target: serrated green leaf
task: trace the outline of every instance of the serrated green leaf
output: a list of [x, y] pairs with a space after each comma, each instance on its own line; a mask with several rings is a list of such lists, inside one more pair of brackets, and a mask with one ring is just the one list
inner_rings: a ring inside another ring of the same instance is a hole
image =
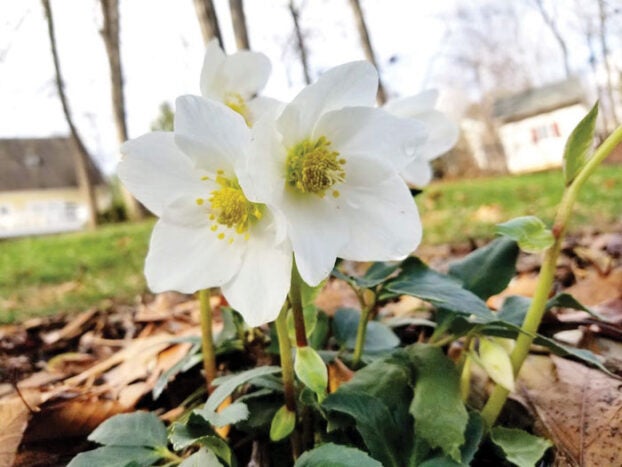
[[74, 457], [68, 465], [68, 467], [91, 467], [95, 466], [118, 467], [126, 467], [129, 463], [143, 467], [151, 466], [162, 458], [156, 451], [152, 449], [134, 446], [105, 446], [93, 450], [81, 453]]
[[320, 446], [310, 451], [305, 452], [295, 463], [295, 467], [324, 467], [328, 466], [335, 467], [382, 467], [382, 464], [370, 457], [364, 452], [352, 447], [328, 443]]
[[[356, 342], [359, 321], [361, 317], [361, 313], [357, 310], [349, 308], [340, 308], [336, 312], [333, 318], [333, 334], [338, 343], [350, 350], [354, 349]], [[364, 352], [378, 352], [392, 349], [398, 346], [400, 341], [394, 332], [387, 326], [381, 323], [374, 321], [368, 321], [364, 347]]]
[[222, 402], [240, 385], [248, 383], [254, 378], [280, 372], [282, 368], [274, 366], [262, 366], [233, 375], [229, 375], [215, 379], [212, 384], [217, 387], [207, 400], [204, 408], [212, 411], [216, 411]]
[[458, 278], [462, 283], [464, 288], [472, 292], [480, 298], [485, 299], [504, 290], [516, 272], [516, 265], [519, 249], [515, 241], [502, 237], [494, 240], [487, 245], [474, 251], [461, 260], [450, 263], [449, 270], [449, 275]]
[[550, 338], [540, 335], [539, 334], [533, 342], [539, 345], [545, 346], [548, 348], [554, 353], [559, 356], [565, 357], [566, 356], [570, 356], [580, 360], [599, 369], [607, 374], [612, 375], [612, 374], [602, 363], [594, 353], [586, 349], [580, 349], [560, 343]]
[[201, 449], [187, 458], [182, 461], [179, 465], [179, 467], [222, 467], [222, 465], [219, 461], [215, 454], [210, 451], [206, 449]]
[[169, 439], [175, 450], [180, 451], [190, 446], [195, 443], [200, 439], [206, 436], [210, 436], [214, 434], [213, 428], [211, 426], [204, 418], [198, 415], [191, 413], [187, 420], [184, 422], [175, 422], [171, 425], [170, 430]]
[[273, 441], [279, 441], [290, 435], [294, 430], [296, 422], [296, 413], [289, 410], [284, 404], [274, 415], [270, 429], [270, 439]]
[[110, 418], [97, 427], [87, 438], [91, 441], [110, 446], [162, 447], [167, 445], [167, 434], [165, 425], [159, 419], [156, 415], [150, 412], [135, 412], [133, 413], [116, 415]]
[[248, 418], [249, 412], [246, 404], [237, 401], [220, 411], [214, 411], [207, 408], [196, 409], [192, 412], [202, 417], [215, 427], [220, 427], [237, 423]]
[[303, 383], [317, 394], [320, 401], [326, 396], [328, 383], [328, 374], [326, 365], [317, 352], [309, 345], [304, 347], [297, 347], [294, 365], [294, 369], [297, 376]]
[[201, 353], [197, 353], [200, 348], [200, 344], [194, 344], [192, 348], [174, 365], [161, 374], [155, 384], [152, 390], [152, 396], [154, 400], [157, 400], [168, 384], [169, 380], [174, 378], [179, 373], [190, 369], [203, 361]]
[[366, 288], [370, 289], [379, 285], [390, 277], [399, 267], [399, 263], [374, 262], [367, 270], [363, 276], [351, 276], [343, 273], [336, 269], [333, 270], [332, 274], [333, 276], [345, 281], [358, 288]]
[[554, 242], [553, 234], [539, 218], [534, 216], [523, 216], [511, 220], [501, 224], [496, 224], [496, 232], [518, 242], [519, 247], [523, 250], [530, 253], [534, 253], [542, 251], [550, 247]]
[[598, 108], [599, 102], [597, 101], [588, 113], [573, 130], [566, 143], [564, 151], [563, 164], [563, 169], [566, 186], [570, 184], [591, 156], [593, 146], [595, 129], [598, 113]]
[[411, 295], [427, 301], [436, 307], [465, 316], [474, 315], [480, 320], [489, 321], [496, 318], [481, 298], [464, 288], [454, 279], [434, 271], [427, 266], [419, 258], [411, 257], [402, 263], [402, 270], [396, 278], [385, 284], [383, 296], [380, 298], [389, 298], [401, 295]]
[[491, 430], [491, 440], [502, 449], [508, 461], [509, 461], [520, 467], [532, 467], [536, 465], [537, 461], [541, 459], [547, 449], [551, 447], [552, 443], [548, 440], [530, 434], [520, 429], [514, 429], [497, 426]]
[[410, 407], [410, 412], [415, 420], [415, 434], [424, 438], [432, 448], [440, 448], [453, 460], [460, 462], [461, 457], [460, 448], [465, 442], [465, 432], [469, 416], [460, 397], [460, 376], [453, 362], [444, 355], [440, 348], [428, 345], [416, 344], [406, 349], [417, 371], [417, 378], [414, 398]]

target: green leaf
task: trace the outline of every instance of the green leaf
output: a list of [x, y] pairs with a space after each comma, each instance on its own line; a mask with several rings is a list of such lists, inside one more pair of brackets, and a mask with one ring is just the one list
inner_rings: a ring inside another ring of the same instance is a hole
[[491, 338], [481, 337], [479, 341], [478, 355], [475, 359], [482, 367], [491, 379], [509, 391], [514, 391], [515, 384], [512, 364], [508, 353], [504, 347]]
[[484, 301], [476, 295], [462, 287], [456, 280], [432, 270], [418, 258], [411, 257], [402, 263], [402, 271], [397, 277], [385, 285], [385, 293], [382, 298], [389, 298], [399, 295], [411, 295], [427, 301], [436, 307], [462, 315], [467, 316], [473, 315], [482, 320], [487, 321], [494, 320], [495, 316], [489, 309]]
[[[341, 345], [350, 350], [355, 348], [358, 326], [362, 314], [357, 310], [350, 308], [342, 308], [337, 310], [333, 318], [333, 334], [335, 338]], [[381, 323], [374, 321], [367, 322], [367, 329], [364, 348], [364, 352], [379, 352], [392, 349], [398, 346], [400, 342], [399, 338], [395, 334], [389, 327]]]
[[465, 433], [466, 442], [461, 449], [462, 463], [470, 466], [478, 450], [484, 436], [485, 428], [483, 419], [478, 412], [470, 412], [466, 430]]
[[508, 461], [509, 461], [520, 467], [533, 467], [544, 454], [546, 450], [553, 445], [550, 441], [530, 434], [522, 430], [507, 428], [498, 426], [491, 429], [491, 441], [502, 449]]
[[294, 467], [323, 467], [327, 466], [336, 467], [382, 467], [382, 464], [368, 456], [366, 453], [355, 448], [330, 443], [326, 443], [310, 451], [303, 453], [297, 460]]
[[396, 424], [392, 414], [380, 398], [372, 396], [366, 393], [351, 390], [347, 391], [338, 391], [328, 396], [322, 404], [323, 408], [329, 411], [336, 411], [350, 416], [354, 419], [356, 428], [373, 457], [381, 462], [384, 467], [397, 467], [402, 465], [399, 448], [404, 441], [400, 436], [401, 427]]
[[589, 112], [579, 123], [574, 129], [567, 140], [564, 151], [563, 164], [563, 169], [566, 186], [571, 183], [591, 156], [593, 146], [595, 129], [598, 113], [598, 108], [599, 102], [597, 101]]
[[509, 296], [504, 301], [501, 309], [498, 314], [498, 319], [517, 326], [521, 326], [531, 303], [531, 299], [523, 296]]
[[218, 386], [210, 396], [206, 402], [204, 408], [215, 412], [223, 401], [239, 386], [249, 382], [254, 378], [280, 372], [282, 368], [274, 366], [262, 366], [233, 375], [218, 378], [213, 381], [213, 385]]
[[465, 442], [465, 432], [468, 420], [468, 415], [460, 396], [459, 374], [453, 362], [444, 355], [440, 348], [421, 344], [417, 344], [406, 348], [417, 370], [417, 380], [415, 388], [415, 395], [409, 411], [415, 419], [415, 434], [424, 438], [432, 448], [439, 447], [452, 459], [459, 462], [461, 458], [460, 448]]
[[237, 422], [248, 419], [249, 413], [248, 407], [244, 403], [236, 401], [219, 412], [210, 410], [209, 408], [196, 409], [192, 412], [202, 417], [214, 426], [219, 427], [237, 423]]
[[510, 239], [501, 237], [496, 239], [487, 245], [474, 251], [463, 259], [451, 263], [449, 267], [449, 275], [459, 279], [465, 288], [484, 300], [504, 290], [517, 271], [515, 267], [519, 251], [516, 242]]
[[326, 365], [317, 352], [310, 346], [296, 347], [296, 355], [294, 365], [295, 372], [298, 377], [303, 383], [317, 394], [320, 401], [326, 396], [328, 383], [328, 374]]
[[147, 448], [134, 446], [105, 446], [97, 449], [81, 453], [74, 457], [68, 465], [68, 467], [91, 467], [95, 466], [118, 467], [125, 467], [129, 464], [137, 465], [142, 467], [151, 466], [162, 458], [155, 450]]
[[313, 330], [310, 334], [308, 338], [309, 345], [315, 349], [319, 349], [324, 348], [326, 341], [328, 338], [330, 330], [330, 320], [327, 314], [320, 310], [318, 310], [316, 316], [317, 317], [315, 326]]
[[206, 436], [210, 436], [214, 434], [214, 432], [210, 424], [203, 418], [195, 414], [191, 413], [188, 419], [184, 422], [175, 422], [171, 425], [170, 430], [169, 439], [175, 451], [180, 451], [196, 443], [200, 439]]
[[223, 327], [221, 331], [215, 336], [214, 340], [214, 344], [216, 348], [223, 346], [225, 342], [233, 340], [238, 337], [238, 331], [235, 318], [234, 313], [232, 309], [228, 307], [221, 307], [221, 315], [223, 322]]
[[219, 461], [215, 454], [208, 450], [204, 449], [199, 450], [187, 458], [179, 464], [179, 467], [222, 467], [222, 465]]
[[386, 280], [400, 267], [399, 263], [393, 263], [375, 262], [367, 270], [364, 275], [360, 277], [347, 275], [336, 269], [333, 270], [332, 275], [353, 285], [358, 288], [365, 288], [370, 289], [375, 287]]
[[270, 429], [270, 439], [275, 442], [283, 439], [290, 435], [294, 430], [296, 422], [296, 413], [289, 410], [284, 404], [274, 415]]
[[612, 373], [607, 369], [593, 352], [585, 349], [580, 349], [560, 343], [550, 338], [540, 335], [538, 335], [534, 341], [537, 345], [542, 345], [547, 347], [555, 354], [563, 357], [570, 356], [580, 360], [588, 364], [596, 367], [607, 374], [612, 375]]
[[560, 293], [554, 297], [549, 300], [546, 305], [547, 310], [556, 307], [570, 308], [572, 309], [584, 311], [596, 318], [602, 321], [608, 321], [608, 319], [590, 309], [582, 304], [575, 298], [571, 295], [567, 293]]
[[518, 242], [519, 247], [523, 250], [530, 253], [534, 253], [542, 251], [550, 247], [554, 242], [554, 238], [552, 232], [548, 229], [542, 220], [534, 216], [526, 216], [516, 218], [496, 226], [496, 232]]
[[91, 441], [110, 446], [160, 447], [167, 445], [167, 434], [165, 426], [156, 415], [150, 412], [135, 412], [133, 413], [115, 415], [104, 422], [93, 431], [88, 438]]
[[156, 382], [152, 391], [152, 396], [154, 400], [157, 400], [167, 386], [170, 379], [171, 379], [179, 373], [190, 369], [203, 361], [201, 353], [197, 353], [200, 348], [200, 344], [195, 344], [184, 357], [183, 357], [174, 365], [161, 374]]

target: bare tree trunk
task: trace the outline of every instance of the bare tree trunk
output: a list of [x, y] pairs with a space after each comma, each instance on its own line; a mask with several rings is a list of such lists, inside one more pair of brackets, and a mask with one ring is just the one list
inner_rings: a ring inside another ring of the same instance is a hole
[[83, 195], [86, 199], [89, 213], [88, 218], [87, 227], [92, 230], [97, 226], [97, 210], [95, 192], [94, 187], [88, 169], [91, 160], [87, 150], [80, 137], [74, 124], [64, 90], [64, 85], [61, 72], [56, 43], [54, 24], [51, 6], [49, 0], [42, 0], [42, 4], [46, 15], [52, 54], [55, 71], [56, 85], [63, 111], [73, 139], [79, 151], [73, 153], [77, 180], [79, 188]]
[[[366, 58], [370, 62], [377, 68], [380, 76], [380, 72], [374, 52], [364, 16], [359, 0], [350, 0], [350, 2], [355, 18], [360, 37], [362, 47], [363, 47]], [[377, 100], [380, 105], [384, 104], [386, 101], [386, 95], [381, 81], [379, 78], [379, 83], [377, 96]]]
[[598, 0], [599, 16], [599, 22], [600, 26], [599, 31], [599, 35], [603, 59], [606, 75], [607, 85], [606, 83], [607, 96], [609, 101], [610, 113], [612, 119], [615, 127], [617, 127], [620, 123], [616, 112], [612, 79], [612, 73], [609, 61], [609, 52], [607, 40], [607, 13], [605, 10], [604, 0]]
[[562, 52], [565, 75], [567, 79], [571, 76], [571, 72], [569, 64], [569, 60], [568, 49], [565, 41], [561, 34], [553, 17], [550, 16], [546, 10], [543, 4], [543, 0], [535, 0], [535, 3], [543, 20], [553, 34]]
[[250, 46], [247, 27], [246, 23], [246, 19], [244, 11], [243, 0], [229, 0], [229, 3], [234, 33], [236, 40], [237, 50], [249, 50]]
[[[110, 69], [112, 100], [115, 124], [117, 132], [118, 139], [121, 144], [128, 140], [128, 136], [123, 88], [123, 79], [119, 45], [119, 9], [118, 0], [100, 0], [103, 14], [103, 26], [101, 32], [105, 45], [109, 63]], [[143, 218], [143, 212], [137, 201], [125, 187], [121, 185], [120, 189], [127, 215], [130, 220], [138, 220]]]
[[215, 37], [218, 41], [220, 46], [224, 51], [224, 45], [213, 1], [211, 0], [193, 0], [197, 16], [200, 26], [204, 41], [206, 44]]
[[295, 35], [296, 33], [297, 47], [303, 69], [304, 78], [307, 85], [311, 83], [308, 62], [308, 54], [300, 26], [299, 21], [299, 15], [300, 13], [298, 9], [294, 4], [294, 0], [290, 0], [288, 5], [289, 9], [294, 25]]

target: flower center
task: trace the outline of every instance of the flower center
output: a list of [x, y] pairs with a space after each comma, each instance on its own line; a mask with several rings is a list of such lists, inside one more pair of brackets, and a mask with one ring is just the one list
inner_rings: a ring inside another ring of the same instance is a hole
[[[261, 219], [263, 215], [263, 205], [249, 201], [244, 194], [237, 180], [224, 177], [219, 170], [216, 180], [219, 188], [210, 192], [211, 196], [207, 200], [210, 204], [210, 220], [214, 221], [211, 227], [211, 231], [216, 231], [220, 226], [224, 226], [230, 229], [234, 229], [237, 234], [245, 234], [247, 240], [249, 226], [253, 223]], [[225, 239], [225, 234], [221, 232], [217, 235], [219, 239]], [[199, 197], [197, 204], [202, 205], [205, 201]], [[232, 236], [228, 242], [233, 243]]]
[[252, 126], [250, 120], [250, 111], [246, 102], [239, 93], [226, 93], [224, 100], [225, 105], [233, 110], [243, 116], [248, 127]]
[[[287, 184], [303, 193], [314, 193], [323, 198], [327, 190], [337, 183], [345, 180], [346, 173], [343, 167], [347, 161], [338, 158], [339, 153], [330, 149], [331, 143], [323, 136], [314, 142], [308, 139], [297, 144], [289, 150], [286, 161], [287, 171]], [[333, 190], [333, 196], [338, 197], [340, 192]]]

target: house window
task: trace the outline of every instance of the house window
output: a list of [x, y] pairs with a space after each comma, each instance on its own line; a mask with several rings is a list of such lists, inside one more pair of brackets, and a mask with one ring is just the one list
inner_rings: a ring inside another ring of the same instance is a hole
[[548, 138], [552, 138], [561, 137], [561, 133], [557, 121], [549, 124], [544, 125], [540, 125], [531, 128], [531, 139], [533, 144], [536, 144], [540, 141], [544, 140]]
[[0, 217], [10, 215], [12, 211], [12, 209], [11, 205], [7, 204], [0, 204]]

